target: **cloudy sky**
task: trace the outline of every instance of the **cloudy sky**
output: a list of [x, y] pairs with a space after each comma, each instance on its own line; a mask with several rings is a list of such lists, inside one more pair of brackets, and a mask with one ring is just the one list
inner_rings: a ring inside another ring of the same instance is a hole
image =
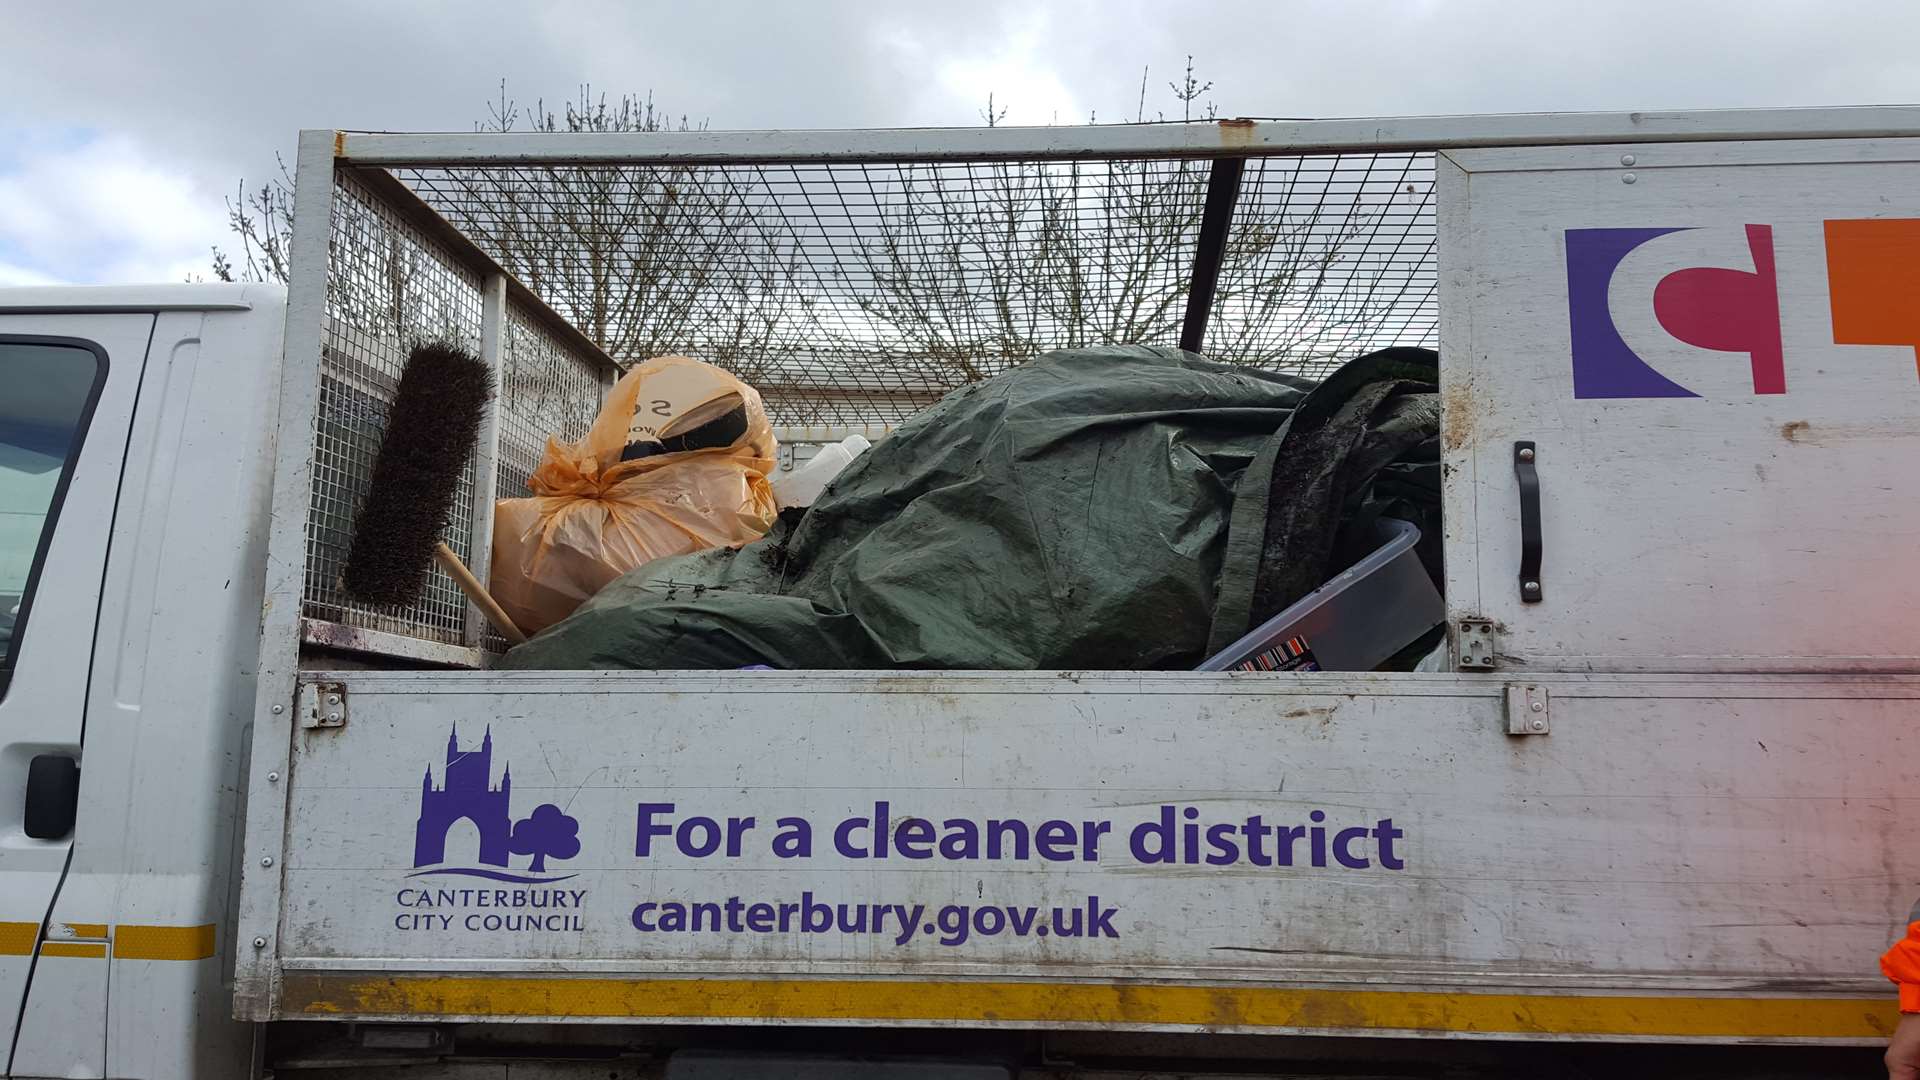
[[1920, 3], [1915, 0], [1283, 0], [1209, 3], [1204, 0], [980, 0], [935, 4], [896, 0], [731, 1], [711, 3], [335, 0], [325, 4], [123, 0], [29, 5], [22, 0], [5, 14], [6, 62], [0, 65], [0, 284], [174, 280], [207, 269], [209, 247], [226, 240], [224, 199], [240, 179], [264, 177], [301, 127], [464, 131], [484, 116], [504, 77], [514, 98], [568, 98], [583, 82], [614, 95], [637, 92], [719, 128], [977, 124], [989, 92], [1014, 124], [1124, 119], [1134, 113], [1146, 67], [1150, 113], [1175, 107], [1166, 89], [1190, 53], [1223, 116], [1338, 116], [1555, 110], [1909, 103], [1920, 99]]

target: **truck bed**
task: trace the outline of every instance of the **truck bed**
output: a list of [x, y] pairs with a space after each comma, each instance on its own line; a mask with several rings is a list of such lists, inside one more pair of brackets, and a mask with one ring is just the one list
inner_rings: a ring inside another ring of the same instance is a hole
[[[236, 950], [236, 1013], [245, 1020], [468, 1021], [491, 1030], [557, 1021], [548, 1042], [704, 1025], [951, 1028], [964, 1035], [1190, 1039], [1189, 1033], [1378, 1034], [1481, 1039], [1870, 1044], [1892, 1029], [1895, 1003], [1872, 963], [1912, 903], [1920, 856], [1900, 827], [1915, 816], [1919, 504], [1905, 497], [1916, 443], [1911, 291], [1893, 287], [1919, 239], [1920, 110], [1907, 109], [1198, 124], [1026, 131], [439, 136], [304, 132], [278, 421], [274, 474]], [[667, 232], [666, 278], [694, 281], [708, 251], [756, 271], [703, 293], [669, 339], [757, 385], [788, 442], [899, 423], [942, 394], [1048, 348], [1089, 340], [1175, 341], [1221, 360], [1316, 377], [1366, 348], [1438, 344], [1447, 674], [487, 672], [504, 644], [443, 574], [406, 610], [353, 603], [336, 581], [403, 356], [418, 339], [463, 341], [498, 371], [500, 390], [446, 540], [486, 580], [495, 498], [522, 494], [548, 436], [578, 437], [627, 356], [606, 352], [486, 249], [539, 190], [594, 209], [608, 176], [671, 207], [727, 206], [723, 221]], [[1121, 195], [1142, 178], [1163, 185], [1197, 228], [1148, 274], [1184, 283], [1186, 316], [1116, 334], [1046, 313], [1106, 310], [1113, 296], [1015, 289], [978, 267], [898, 277], [889, 252], [955, 249], [946, 231], [997, 222], [977, 183], [1080, 193], [1013, 239], [1020, 267], [1061, 222], [1095, 221], [1124, 251], [1151, 251]], [[1034, 320], [1022, 334], [924, 342], [885, 322], [892, 286], [997, 324], [1008, 292]], [[301, 651], [314, 648], [467, 671], [312, 670]], [[796, 320], [760, 284], [807, 267]], [[1319, 269], [1274, 278], [1261, 243]], [[752, 316], [770, 337], [701, 336]]]

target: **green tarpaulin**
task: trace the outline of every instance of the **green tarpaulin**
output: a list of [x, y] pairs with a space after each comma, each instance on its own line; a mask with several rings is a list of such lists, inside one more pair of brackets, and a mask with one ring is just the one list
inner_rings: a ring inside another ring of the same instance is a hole
[[1438, 568], [1438, 414], [1433, 353], [1399, 348], [1357, 359], [1322, 383], [1220, 364], [1169, 348], [1110, 347], [1050, 353], [958, 391], [916, 416], [851, 464], [804, 515], [790, 513], [763, 539], [743, 547], [657, 560], [614, 581], [565, 620], [507, 654], [506, 669], [702, 668], [1187, 669], [1364, 554], [1373, 519], [1384, 512], [1421, 525], [1429, 568]]

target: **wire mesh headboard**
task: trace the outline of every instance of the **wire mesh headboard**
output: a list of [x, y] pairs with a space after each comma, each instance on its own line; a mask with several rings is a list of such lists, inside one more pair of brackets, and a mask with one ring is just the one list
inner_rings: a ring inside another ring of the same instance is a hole
[[1315, 376], [1369, 348], [1434, 342], [1437, 321], [1433, 155], [1401, 151], [1232, 159], [1236, 183], [1221, 213], [1208, 207], [1222, 164], [1214, 159], [1020, 160], [933, 162], [816, 161], [769, 164], [518, 164], [401, 169], [403, 182], [622, 362], [679, 352], [718, 363], [760, 389], [778, 426], [831, 428], [894, 423], [957, 387], [1051, 349], [1110, 343], [1181, 344], [1196, 267], [1210, 258], [1218, 265], [1199, 348], [1215, 359]]
[[1110, 343], [1186, 344], [1222, 361], [1315, 376], [1375, 347], [1433, 344], [1438, 330], [1433, 154], [1410, 151], [1265, 156], [1043, 157], [955, 160], [796, 157], [678, 162], [647, 159], [641, 140], [630, 157], [589, 160], [496, 159], [480, 151], [456, 163], [335, 168], [321, 395], [316, 437], [304, 605], [306, 640], [464, 664], [499, 645], [437, 568], [423, 601], [402, 612], [351, 604], [335, 584], [402, 362], [416, 340], [449, 339], [498, 357], [498, 443], [484, 442], [461, 488], [447, 542], [484, 576], [493, 496], [521, 495], [548, 436], [582, 435], [618, 365], [673, 352], [718, 363], [760, 390], [779, 429], [829, 432], [886, 429], [950, 391], [1051, 349]]

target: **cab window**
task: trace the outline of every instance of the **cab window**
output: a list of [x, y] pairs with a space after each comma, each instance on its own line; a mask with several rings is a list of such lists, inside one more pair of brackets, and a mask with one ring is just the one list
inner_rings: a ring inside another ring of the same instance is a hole
[[0, 446], [0, 696], [5, 693], [25, 635], [33, 596], [88, 421], [106, 371], [105, 355], [88, 343], [0, 337]]

